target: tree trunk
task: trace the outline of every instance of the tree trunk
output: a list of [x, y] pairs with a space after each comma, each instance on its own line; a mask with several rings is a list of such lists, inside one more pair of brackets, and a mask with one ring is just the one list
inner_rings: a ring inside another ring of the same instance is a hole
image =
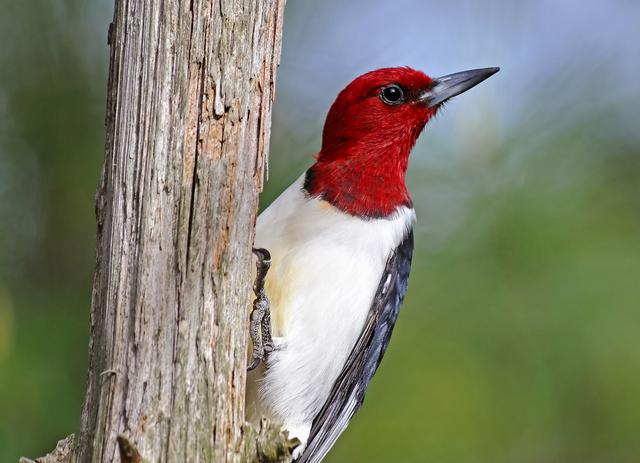
[[243, 455], [244, 398], [248, 324], [253, 258], [251, 253], [258, 202], [267, 156], [276, 69], [279, 60], [284, 0], [140, 0], [132, 1], [116, 0], [114, 19], [108, 34], [111, 47], [107, 108], [105, 161], [97, 196], [97, 264], [93, 290], [89, 371], [76, 460], [107, 462], [127, 460], [126, 449], [118, 450], [117, 436], [123, 434], [120, 445], [132, 443], [143, 458], [151, 462], [238, 462], [249, 458]]

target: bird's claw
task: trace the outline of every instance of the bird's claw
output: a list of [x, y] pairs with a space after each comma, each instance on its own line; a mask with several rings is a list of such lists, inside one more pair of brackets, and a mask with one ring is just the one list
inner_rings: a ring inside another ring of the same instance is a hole
[[267, 273], [271, 264], [271, 256], [268, 250], [261, 248], [254, 248], [253, 251], [257, 257], [257, 274], [253, 289], [256, 297], [253, 303], [253, 308], [250, 317], [250, 334], [253, 345], [252, 356], [252, 362], [248, 367], [249, 371], [255, 369], [261, 362], [266, 360], [269, 354], [276, 350], [271, 331], [270, 305], [264, 289], [264, 285]]
[[271, 343], [267, 343], [263, 344], [263, 351], [265, 355], [266, 356], [276, 350], [276, 347], [274, 343], [272, 341]]

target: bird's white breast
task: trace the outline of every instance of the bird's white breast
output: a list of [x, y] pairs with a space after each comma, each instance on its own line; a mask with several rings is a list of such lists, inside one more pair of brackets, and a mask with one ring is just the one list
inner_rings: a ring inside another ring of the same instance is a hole
[[277, 198], [257, 219], [255, 246], [267, 248], [272, 254], [272, 265], [267, 277], [266, 288], [271, 304], [273, 334], [284, 339], [283, 347], [271, 355], [265, 375], [259, 379], [260, 395], [257, 413], [275, 416], [289, 428], [309, 425], [324, 403], [332, 386], [361, 331], [389, 255], [405, 237], [415, 217], [413, 209], [401, 206], [391, 218], [363, 219], [343, 213], [326, 202], [315, 198], [308, 198], [302, 189], [304, 174]]

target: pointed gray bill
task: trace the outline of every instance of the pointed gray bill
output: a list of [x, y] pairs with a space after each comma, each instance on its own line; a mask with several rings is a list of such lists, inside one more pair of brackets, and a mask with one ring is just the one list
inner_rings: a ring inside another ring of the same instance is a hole
[[432, 107], [444, 102], [449, 99], [466, 91], [488, 78], [500, 70], [499, 66], [498, 67], [485, 68], [465, 71], [451, 74], [437, 78], [433, 80], [433, 85], [421, 95], [419, 99], [430, 107]]

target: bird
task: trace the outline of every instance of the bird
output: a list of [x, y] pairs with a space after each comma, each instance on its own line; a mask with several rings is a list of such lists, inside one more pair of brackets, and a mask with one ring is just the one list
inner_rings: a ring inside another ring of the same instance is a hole
[[252, 362], [247, 377], [246, 410], [250, 422], [265, 417], [280, 423], [300, 444], [292, 451], [295, 463], [317, 463], [323, 459], [363, 403], [365, 392], [385, 353], [407, 289], [413, 250], [413, 228], [416, 216], [405, 181], [409, 155], [424, 127], [451, 98], [473, 87], [499, 71], [497, 67], [468, 70], [435, 78], [411, 67], [389, 67], [368, 72], [356, 78], [341, 91], [328, 111], [323, 130], [321, 148], [312, 165], [275, 199], [257, 218], [255, 240], [259, 272], [254, 289], [258, 295], [251, 318]]

